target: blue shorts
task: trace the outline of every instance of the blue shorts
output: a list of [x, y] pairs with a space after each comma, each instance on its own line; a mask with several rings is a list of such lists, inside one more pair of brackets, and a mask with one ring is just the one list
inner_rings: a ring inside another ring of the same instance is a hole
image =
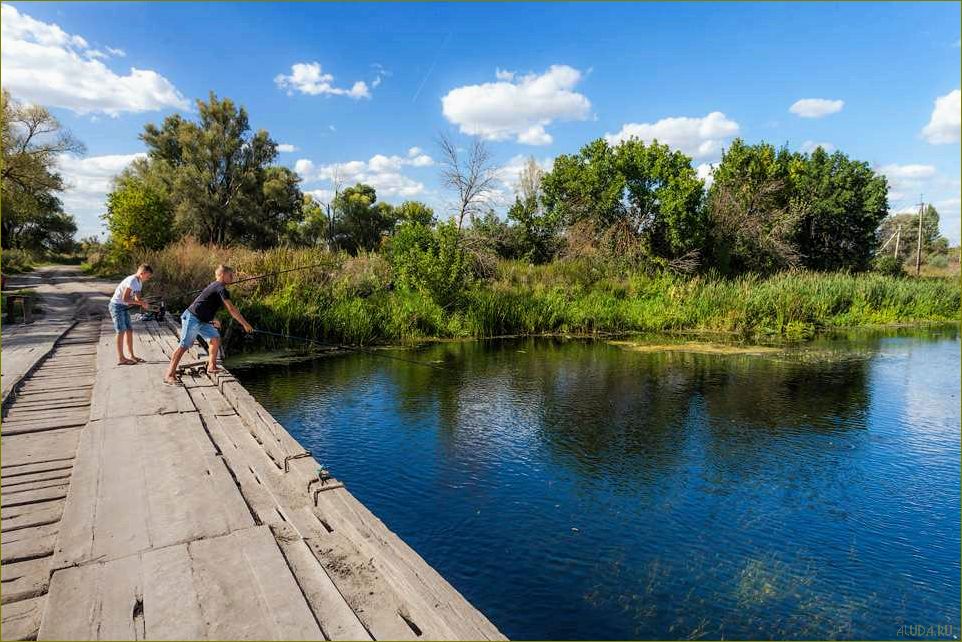
[[181, 317], [181, 324], [180, 347], [187, 349], [190, 348], [198, 336], [203, 337], [207, 342], [220, 337], [218, 330], [210, 323], [205, 323], [188, 310], [185, 310]]
[[127, 305], [111, 302], [108, 307], [110, 315], [112, 319], [115, 331], [118, 334], [123, 332], [132, 330], [131, 318]]

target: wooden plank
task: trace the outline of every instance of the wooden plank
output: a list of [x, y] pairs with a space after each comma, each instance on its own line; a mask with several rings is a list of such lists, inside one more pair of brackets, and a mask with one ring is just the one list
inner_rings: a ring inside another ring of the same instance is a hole
[[[197, 541], [187, 544], [192, 558], [196, 586], [202, 587], [200, 597], [208, 622], [208, 637], [214, 639], [256, 639], [315, 640], [323, 636], [268, 527], [261, 526], [233, 533], [229, 538]], [[246, 604], [244, 609], [235, 608], [238, 603]]]
[[48, 502], [66, 498], [67, 492], [68, 484], [58, 484], [57, 486], [33, 490], [29, 490], [21, 492], [11, 492], [3, 495], [2, 501], [4, 508], [9, 508], [26, 505]]
[[49, 585], [49, 571], [50, 561], [48, 557], [4, 564], [0, 564], [0, 603], [5, 605], [14, 602], [39, 596], [45, 594]]
[[371, 640], [371, 636], [345, 601], [306, 543], [298, 537], [292, 539], [277, 537], [277, 541], [307, 600], [326, 638], [332, 640]]
[[58, 470], [35, 473], [4, 478], [0, 483], [0, 492], [4, 489], [13, 489], [23, 487], [33, 487], [34, 484], [59, 480], [69, 480], [70, 476], [70, 467], [63, 470]]
[[6, 476], [13, 473], [26, 471], [28, 469], [14, 470], [15, 466], [37, 465], [41, 469], [45, 462], [60, 461], [70, 458], [75, 454], [79, 436], [79, 431], [71, 428], [40, 433], [19, 435], [4, 438], [0, 450], [0, 474]]
[[136, 415], [156, 415], [166, 413], [183, 413], [193, 411], [194, 407], [187, 393], [182, 387], [162, 385], [166, 366], [161, 364], [141, 364], [137, 366], [105, 366], [100, 369], [92, 398], [90, 419], [98, 419]]
[[0, 637], [4, 640], [21, 640], [36, 639], [40, 626], [40, 622], [45, 601], [43, 597], [38, 597], [5, 604], [0, 612]]
[[70, 422], [54, 419], [45, 419], [47, 420], [25, 421], [21, 421], [10, 423], [4, 422], [0, 428], [0, 436], [4, 437], [8, 436], [39, 433], [69, 428], [76, 429], [82, 428], [85, 424], [87, 420], [74, 420]]
[[144, 639], [142, 617], [138, 618], [142, 593], [140, 556], [136, 555], [106, 563], [98, 563], [57, 571], [52, 576], [38, 638], [44, 640], [125, 640]]
[[58, 523], [62, 515], [65, 500], [19, 507], [7, 507], [2, 510], [2, 532], [11, 531], [45, 524]]
[[4, 563], [50, 556], [53, 552], [58, 530], [58, 524], [50, 524], [26, 529], [4, 532], [0, 552], [0, 560]]
[[62, 535], [53, 566], [59, 568], [96, 559], [108, 560], [167, 545], [225, 534], [235, 529], [252, 527], [253, 519], [236, 487], [207, 437], [198, 415], [194, 412], [150, 417], [123, 417], [91, 422], [82, 439], [62, 526]]

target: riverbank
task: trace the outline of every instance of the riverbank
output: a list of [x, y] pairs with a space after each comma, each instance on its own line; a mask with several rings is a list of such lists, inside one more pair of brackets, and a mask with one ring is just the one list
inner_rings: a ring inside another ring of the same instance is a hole
[[751, 275], [730, 279], [709, 275], [685, 276], [629, 270], [592, 257], [557, 261], [544, 265], [531, 265], [515, 261], [498, 261], [486, 267], [486, 277], [467, 280], [452, 301], [440, 305], [428, 290], [396, 288], [391, 263], [379, 254], [350, 255], [319, 250], [279, 248], [265, 251], [211, 247], [185, 242], [139, 257], [153, 265], [156, 276], [146, 290], [166, 301], [169, 310], [178, 310], [188, 303], [193, 291], [206, 285], [217, 263], [226, 262], [239, 269], [242, 277], [281, 271], [300, 266], [315, 267], [236, 285], [235, 297], [254, 326], [328, 342], [356, 344], [408, 344], [426, 340], [557, 333], [585, 335], [608, 333], [697, 331], [727, 333], [755, 342], [774, 339], [807, 340], [821, 330], [840, 327], [959, 321], [960, 287], [958, 278], [904, 278], [876, 274], [791, 272], [762, 277]]

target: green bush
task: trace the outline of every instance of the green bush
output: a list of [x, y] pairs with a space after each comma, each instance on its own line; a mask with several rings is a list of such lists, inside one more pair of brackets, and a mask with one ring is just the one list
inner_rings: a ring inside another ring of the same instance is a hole
[[873, 269], [877, 272], [884, 275], [896, 277], [905, 276], [905, 271], [901, 260], [893, 255], [884, 255], [875, 258], [873, 262]]
[[27, 272], [33, 269], [37, 259], [30, 253], [24, 250], [14, 249], [4, 249], [0, 255], [0, 264], [2, 264], [2, 272], [5, 274], [15, 274]]
[[397, 285], [403, 289], [426, 292], [439, 305], [445, 308], [452, 308], [460, 301], [471, 279], [469, 259], [461, 245], [459, 231], [453, 222], [441, 223], [435, 230], [417, 222], [406, 221], [399, 227], [390, 243], [390, 259]]

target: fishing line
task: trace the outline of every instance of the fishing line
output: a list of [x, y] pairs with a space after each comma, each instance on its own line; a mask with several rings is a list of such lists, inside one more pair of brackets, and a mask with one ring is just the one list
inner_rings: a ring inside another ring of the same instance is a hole
[[449, 369], [435, 364], [401, 357], [359, 347], [337, 344], [327, 344], [307, 337], [303, 337], [257, 329], [255, 328], [252, 333], [305, 342], [325, 347], [332, 347], [352, 351], [354, 351], [399, 361], [415, 365], [418, 365], [442, 371], [449, 371]]

